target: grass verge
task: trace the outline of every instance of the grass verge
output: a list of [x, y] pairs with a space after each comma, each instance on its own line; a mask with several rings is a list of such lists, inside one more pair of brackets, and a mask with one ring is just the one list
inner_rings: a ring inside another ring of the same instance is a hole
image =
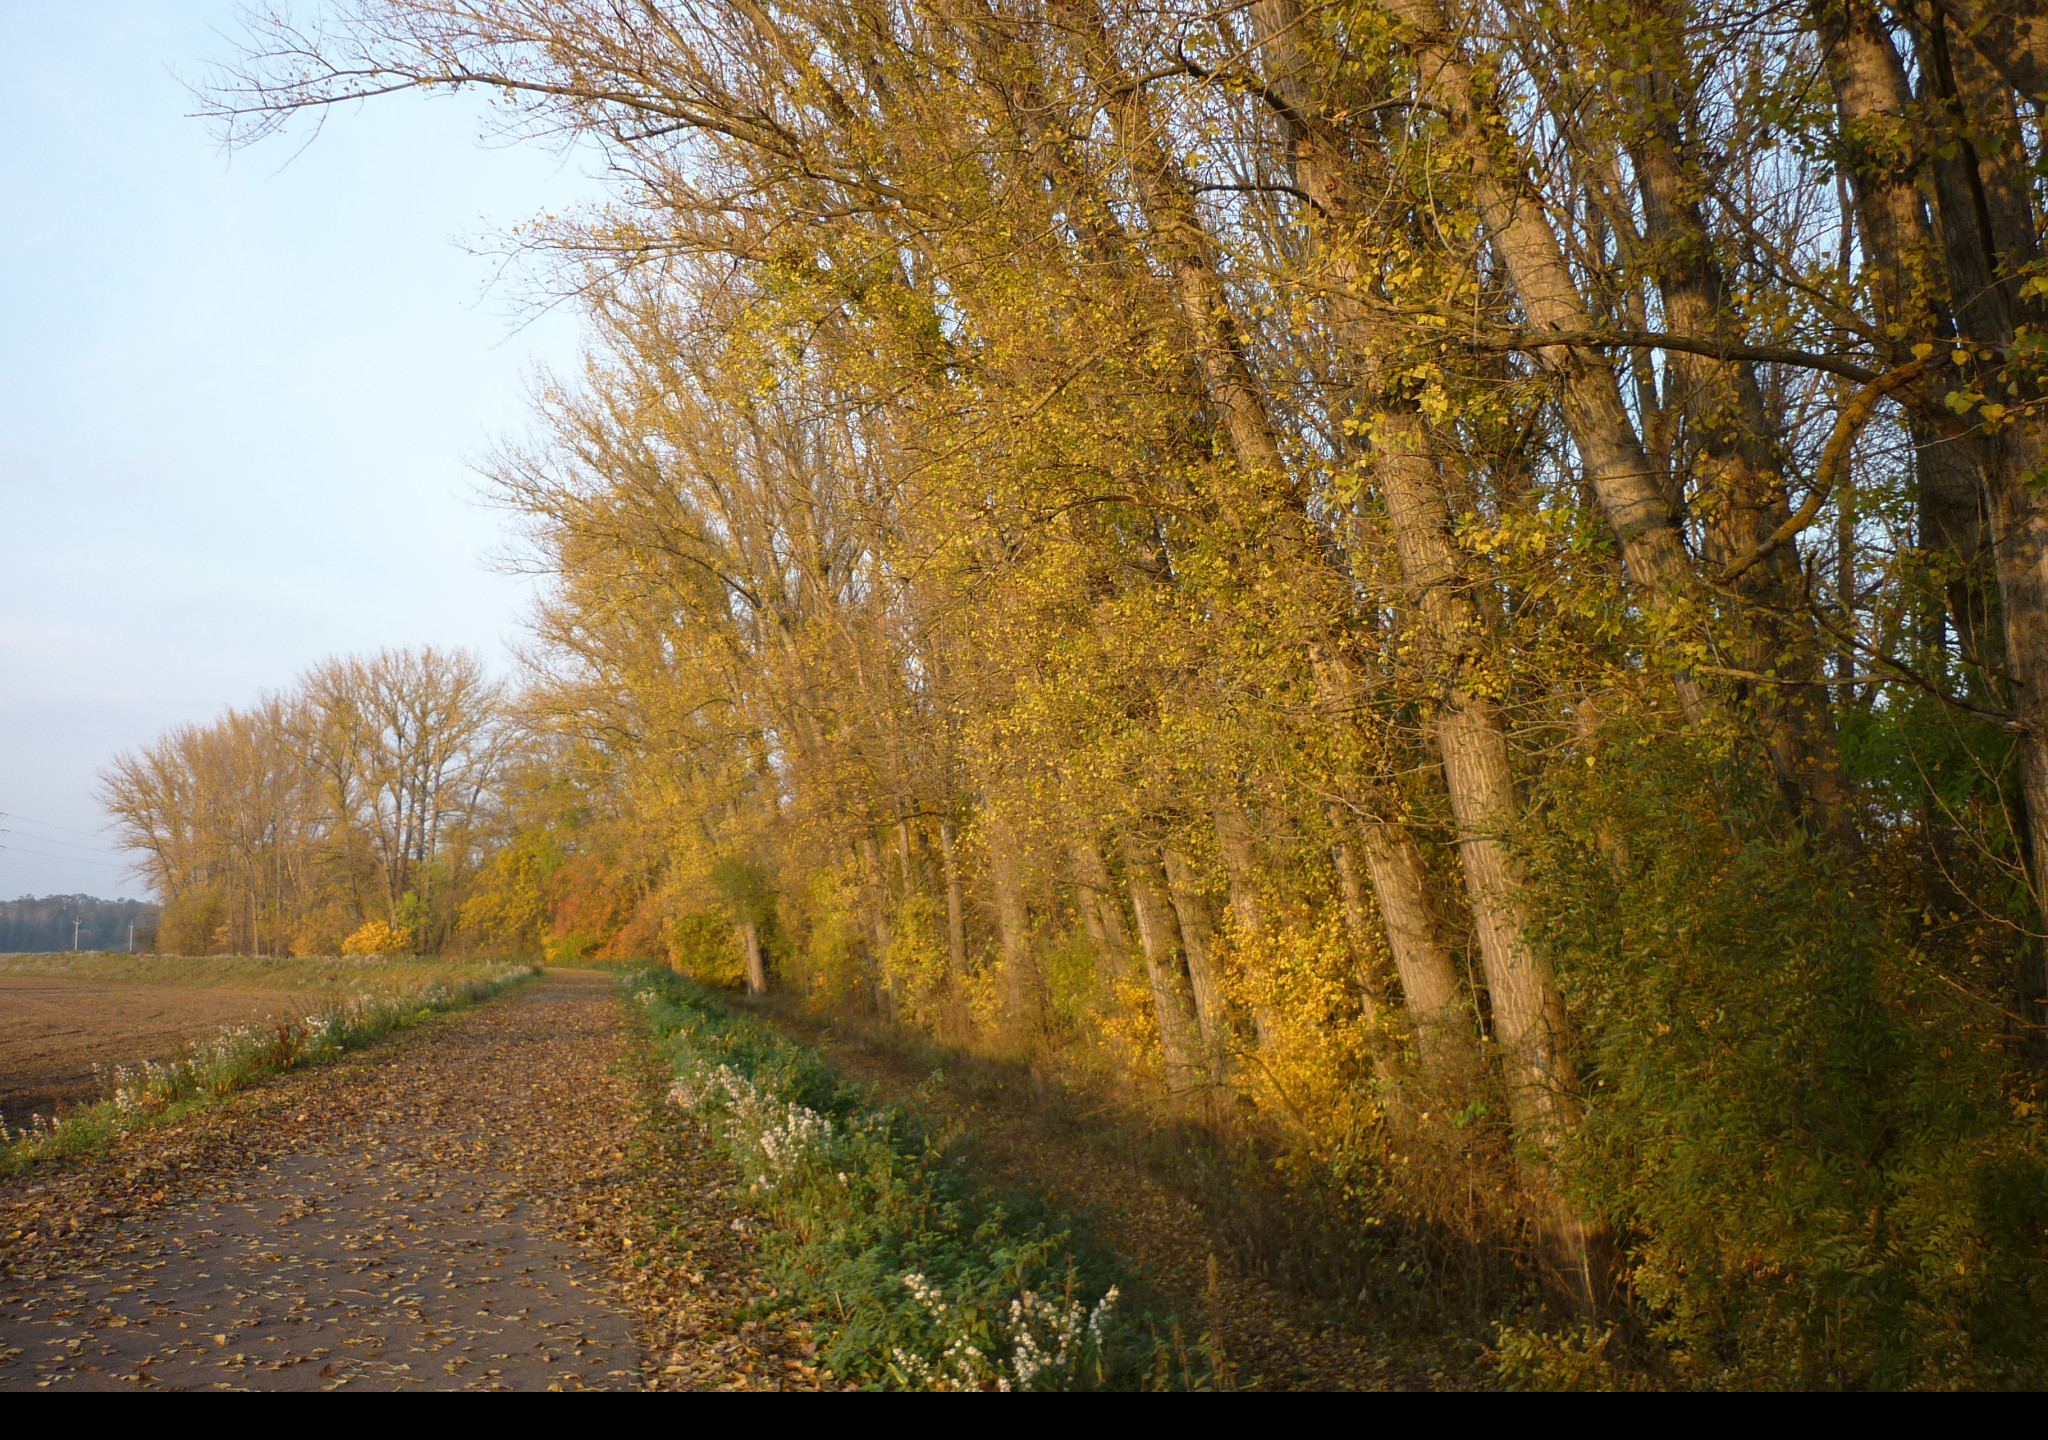
[[323, 1063], [439, 1014], [486, 1000], [541, 973], [537, 967], [517, 964], [452, 982], [445, 978], [348, 997], [300, 1017], [264, 1025], [228, 1027], [209, 1040], [195, 1042], [184, 1056], [167, 1064], [144, 1062], [136, 1069], [117, 1065], [111, 1077], [111, 1096], [56, 1118], [32, 1117], [30, 1125], [12, 1130], [0, 1121], [0, 1174], [16, 1174], [42, 1161], [96, 1152], [118, 1133], [178, 1118], [198, 1107], [285, 1071]]
[[966, 1174], [962, 1155], [933, 1136], [911, 1113], [846, 1084], [812, 1051], [663, 968], [622, 977], [624, 993], [644, 1010], [676, 1073], [668, 1097], [703, 1120], [740, 1175], [741, 1199], [761, 1230], [763, 1260], [782, 1297], [824, 1337], [820, 1358], [842, 1380], [885, 1389], [1020, 1390], [1205, 1388], [1211, 1375], [1201, 1338], [1184, 1340], [1174, 1322], [1144, 1312], [1139, 1288], [1111, 1254], [1089, 1242], [1081, 1222], [1026, 1199], [992, 1196]]

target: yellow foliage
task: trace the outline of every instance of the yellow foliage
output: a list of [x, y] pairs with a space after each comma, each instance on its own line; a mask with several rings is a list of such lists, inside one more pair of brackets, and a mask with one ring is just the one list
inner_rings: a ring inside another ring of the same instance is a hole
[[536, 861], [530, 838], [524, 836], [499, 851], [480, 876], [475, 890], [461, 908], [458, 929], [474, 941], [487, 945], [515, 949], [530, 947], [545, 928], [550, 915], [544, 875]]
[[348, 956], [384, 956], [404, 953], [410, 944], [406, 933], [379, 919], [371, 919], [346, 938], [341, 945], [342, 954]]
[[541, 942], [542, 956], [546, 964], [573, 965], [583, 960], [592, 947], [589, 936], [580, 932], [572, 931], [566, 934], [551, 934], [543, 937]]
[[715, 911], [699, 911], [683, 915], [669, 922], [664, 936], [670, 965], [701, 984], [735, 989], [746, 983], [745, 961], [731, 921]]
[[883, 963], [886, 976], [903, 1016], [932, 1031], [942, 1029], [948, 1004], [948, 954], [942, 930], [944, 919], [929, 896], [914, 893], [895, 907], [889, 947]]
[[1251, 935], [1229, 926], [1220, 946], [1226, 992], [1241, 1009], [1263, 1016], [1266, 1040], [1256, 1065], [1245, 1068], [1240, 1081], [1260, 1111], [1295, 1134], [1305, 1158], [1329, 1162], [1378, 1124], [1380, 1108], [1373, 1081], [1370, 1026], [1360, 1009], [1352, 976], [1353, 960], [1341, 917], [1326, 911], [1320, 918]]
[[781, 957], [782, 978], [821, 1010], [856, 1008], [866, 1003], [869, 978], [863, 970], [864, 940], [856, 884], [834, 867], [824, 867], [809, 877], [800, 896], [785, 895], [781, 909], [781, 923], [791, 923], [802, 939]]
[[292, 955], [298, 957], [327, 956], [339, 953], [340, 946], [350, 932], [346, 916], [331, 910], [322, 910], [305, 917], [294, 932], [288, 948]]
[[1570, 1330], [1552, 1334], [1533, 1329], [1502, 1325], [1497, 1333], [1496, 1351], [1502, 1376], [1513, 1388], [1546, 1391], [1602, 1391], [1650, 1389], [1645, 1377], [1617, 1366], [1607, 1352], [1616, 1327], [1583, 1323]]
[[1105, 988], [1108, 992], [1099, 1024], [1102, 1040], [1112, 1053], [1122, 1059], [1132, 1078], [1163, 1087], [1165, 1078], [1156, 1011], [1150, 989], [1135, 973], [1125, 979], [1111, 979]]

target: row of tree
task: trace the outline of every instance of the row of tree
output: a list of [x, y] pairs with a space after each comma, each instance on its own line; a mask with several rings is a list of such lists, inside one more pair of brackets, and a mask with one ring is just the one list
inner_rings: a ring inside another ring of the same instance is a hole
[[1932, 1383], [2040, 1379], [2048, 1200], [2042, 1129], [2042, 876], [2048, 838], [2048, 514], [2041, 509], [2042, 129], [2048, 23], [2031, 0], [1814, 0], [1761, 10], [1709, 0], [1166, 0], [734, 0], [734, 4], [360, 0], [311, 28], [259, 20], [245, 66], [214, 91], [231, 132], [392, 89], [486, 86], [525, 130], [602, 147], [619, 188], [603, 213], [547, 222], [534, 243], [590, 309], [587, 372], [541, 397], [548, 438], [495, 467], [555, 585], [539, 626], [553, 666], [540, 691], [570, 800], [494, 864], [577, 849], [615, 947], [662, 936], [685, 959], [1066, 1071], [1206, 1120], [1287, 1135], [1301, 1176], [1351, 1210], [1362, 1251], [1398, 1230], [1515, 1252], [1581, 1305], [1632, 1311], [1665, 1373], [1701, 1381]]
[[125, 899], [109, 900], [82, 894], [75, 895], [23, 896], [11, 902], [0, 902], [0, 954], [78, 950], [126, 950], [132, 943], [143, 950], [152, 944], [158, 907], [150, 902]]
[[500, 689], [473, 654], [428, 649], [325, 662], [291, 688], [208, 724], [176, 727], [145, 748], [118, 757], [102, 775], [102, 802], [164, 907], [156, 942], [165, 953], [334, 954], [368, 923], [379, 947], [437, 951], [452, 935], [476, 873], [503, 822], [499, 790], [516, 733], [506, 725]]

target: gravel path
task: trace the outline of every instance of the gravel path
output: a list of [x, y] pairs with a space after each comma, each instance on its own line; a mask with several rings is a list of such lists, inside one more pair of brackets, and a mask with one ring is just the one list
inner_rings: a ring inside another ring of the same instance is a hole
[[418, 1029], [341, 1065], [291, 1076], [175, 1125], [123, 1137], [103, 1158], [0, 1188], [0, 1388], [780, 1388], [815, 1385], [806, 1336], [764, 1330], [747, 1312], [767, 1291], [753, 1270], [726, 1176], [685, 1127], [636, 1125], [637, 1108], [659, 1081], [626, 1030], [608, 976], [558, 971], [538, 986]]

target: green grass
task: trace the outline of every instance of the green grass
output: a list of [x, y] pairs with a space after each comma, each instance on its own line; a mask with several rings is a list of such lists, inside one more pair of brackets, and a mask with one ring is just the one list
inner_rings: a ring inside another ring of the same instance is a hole
[[906, 1108], [878, 1103], [870, 1092], [847, 1084], [811, 1050], [663, 968], [622, 977], [622, 993], [645, 1013], [677, 1076], [668, 1097], [703, 1119], [739, 1174], [741, 1199], [761, 1227], [763, 1258], [784, 1302], [797, 1308], [824, 1338], [820, 1358], [837, 1377], [872, 1388], [969, 1390], [1198, 1388], [1209, 1382], [1200, 1339], [1183, 1343], [1177, 1328], [1142, 1311], [1142, 1287], [1114, 1255], [1089, 1241], [1084, 1224], [1027, 1197], [993, 1195], [975, 1182], [960, 1151], [940, 1142]]
[[[330, 1001], [296, 1019], [232, 1027], [189, 1047], [185, 1055], [170, 1063], [115, 1067], [110, 1097], [52, 1120], [35, 1117], [30, 1126], [11, 1130], [0, 1124], [0, 1174], [15, 1174], [42, 1162], [94, 1153], [120, 1133], [184, 1117], [195, 1109], [286, 1071], [324, 1063], [439, 1014], [486, 1000], [541, 973], [534, 966], [449, 966], [435, 961], [429, 980], [401, 982], [398, 968], [376, 973], [378, 988]], [[309, 963], [278, 960], [279, 965]]]

